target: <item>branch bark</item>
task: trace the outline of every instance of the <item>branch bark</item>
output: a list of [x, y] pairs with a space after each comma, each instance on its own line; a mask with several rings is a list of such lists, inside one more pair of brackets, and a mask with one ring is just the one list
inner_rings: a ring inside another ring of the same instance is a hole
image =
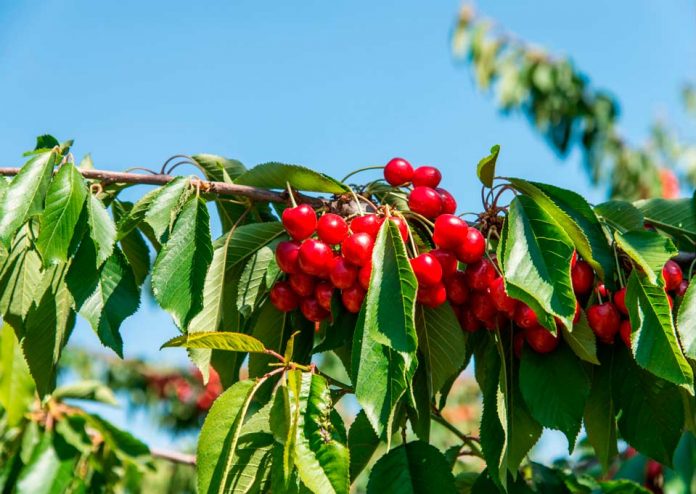
[[165, 450], [163, 449], [151, 448], [150, 453], [155, 458], [161, 459], [176, 463], [196, 466], [196, 456], [191, 454], [187, 454], [176, 451]]

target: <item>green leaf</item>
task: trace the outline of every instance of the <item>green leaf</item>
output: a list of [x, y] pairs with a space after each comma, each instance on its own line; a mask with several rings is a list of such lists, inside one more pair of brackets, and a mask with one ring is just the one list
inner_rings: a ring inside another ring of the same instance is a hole
[[592, 382], [589, 395], [585, 404], [584, 419], [588, 440], [594, 449], [596, 455], [604, 471], [608, 470], [615, 457], [618, 455], [617, 442], [616, 408], [612, 394], [612, 378], [614, 362], [613, 353], [607, 351], [602, 365], [593, 368]]
[[477, 165], [477, 175], [482, 184], [486, 187], [491, 188], [493, 185], [493, 180], [495, 176], [495, 168], [500, 149], [500, 146], [496, 144], [491, 148], [490, 152], [491, 154], [481, 159]]
[[663, 236], [655, 232], [641, 230], [643, 231], [633, 231], [622, 234], [618, 232], [614, 234], [616, 245], [632, 259], [648, 278], [651, 284], [656, 285], [665, 263], [671, 258], [679, 252], [670, 239]]
[[688, 288], [679, 307], [676, 325], [677, 333], [686, 357], [696, 361], [696, 283], [690, 283]]
[[190, 179], [182, 177], [178, 177], [173, 180], [161, 188], [150, 204], [145, 213], [144, 219], [151, 227], [157, 239], [162, 239], [165, 232], [169, 232], [181, 210], [191, 196], [192, 190], [190, 186]]
[[594, 333], [590, 327], [584, 312], [581, 312], [580, 319], [573, 325], [571, 329], [567, 329], [565, 326], [561, 326], [563, 338], [578, 357], [590, 363], [598, 365], [599, 361], [596, 354], [597, 350], [596, 339]]
[[56, 389], [52, 395], [56, 399], [60, 400], [69, 399], [89, 400], [110, 405], [117, 406], [118, 402], [112, 390], [101, 382], [94, 380], [87, 380], [61, 386]]
[[347, 187], [331, 177], [301, 166], [272, 162], [258, 165], [238, 176], [234, 183], [270, 189], [285, 189], [288, 182], [298, 190], [314, 192], [340, 194], [350, 191]]
[[255, 253], [248, 261], [241, 275], [237, 292], [237, 307], [241, 315], [248, 318], [256, 307], [257, 301], [261, 292], [264, 281], [270, 265], [275, 262], [275, 255], [274, 250], [267, 246], [264, 246]]
[[112, 449], [119, 459], [144, 464], [150, 462], [150, 451], [148, 446], [128, 432], [118, 428], [106, 420], [95, 414], [85, 414], [84, 416], [91, 427], [99, 432], [105, 443]]
[[369, 422], [365, 413], [361, 410], [357, 415], [350, 429], [348, 437], [348, 445], [350, 453], [350, 478], [353, 482], [368, 464], [378, 446], [380, 441]]
[[34, 151], [40, 150], [51, 149], [55, 147], [60, 145], [60, 142], [53, 136], [49, 134], [45, 134], [37, 137], [36, 143]]
[[520, 367], [520, 387], [523, 398], [532, 416], [543, 426], [562, 431], [568, 439], [570, 452], [572, 452], [582, 421], [583, 410], [590, 391], [590, 380], [581, 362], [566, 345], [561, 344], [559, 348], [549, 354], [542, 355], [532, 351], [523, 352]]
[[632, 330], [631, 340], [633, 353], [638, 364], [653, 374], [675, 384], [682, 386], [693, 395], [693, 373], [691, 368], [680, 349], [667, 296], [663, 288], [651, 285], [645, 277], [639, 277], [634, 269], [627, 283], [626, 299]]
[[0, 279], [0, 310], [5, 320], [15, 325], [15, 329], [20, 337], [23, 333], [23, 322], [34, 300], [35, 295], [42, 278], [42, 265], [41, 260], [32, 243], [32, 236], [29, 225], [25, 225], [17, 234], [13, 240], [8, 258], [3, 269]]
[[519, 386], [519, 381], [515, 379], [510, 380], [510, 397], [507, 401], [506, 409], [508, 414], [507, 423], [507, 450], [505, 454], [507, 458], [507, 465], [508, 471], [514, 479], [518, 479], [518, 470], [521, 463], [526, 458], [530, 451], [539, 440], [543, 431], [543, 427], [533, 418], [523, 400]]
[[79, 457], [78, 452], [59, 435], [47, 431], [33, 453], [29, 462], [25, 467], [17, 480], [16, 489], [17, 494], [60, 494], [66, 492], [73, 480], [75, 474], [74, 470]]
[[198, 332], [200, 333], [185, 334], [171, 339], [162, 345], [162, 348], [173, 347], [199, 348], [212, 349], [241, 352], [264, 353], [265, 349], [262, 343], [254, 337], [242, 333], [224, 332]]
[[[120, 238], [120, 232], [117, 237], [120, 241], [121, 248], [133, 272], [137, 284], [141, 286], [144, 281], [150, 272], [150, 251], [141, 233], [136, 230], [132, 230]], [[115, 218], [119, 223], [126, 213], [128, 204], [115, 201], [112, 204], [112, 209]]]
[[194, 160], [205, 174], [206, 178], [211, 181], [217, 181], [229, 183], [246, 171], [245, 167], [240, 161], [211, 154], [197, 154], [192, 156]]
[[597, 215], [614, 228], [622, 232], [633, 230], [641, 230], [644, 226], [644, 217], [641, 211], [630, 203], [625, 201], [613, 200], [596, 205], [594, 210]]
[[507, 219], [508, 226], [503, 259], [505, 275], [505, 286], [509, 295], [528, 304], [532, 308], [539, 307], [543, 312], [536, 311], [540, 323], [555, 332], [555, 322], [546, 313], [557, 316], [566, 327], [571, 327], [576, 305], [570, 274], [570, 263], [574, 248], [572, 242], [561, 226], [537, 203], [529, 197], [521, 195], [511, 201]]
[[91, 238], [97, 250], [96, 263], [98, 268], [112, 255], [117, 234], [114, 222], [108, 213], [102, 202], [93, 194], [89, 194], [87, 201], [89, 232]]
[[284, 233], [284, 228], [280, 222], [268, 222], [266, 223], [257, 223], [240, 226], [234, 229], [230, 240], [227, 238], [229, 234], [225, 234], [214, 242], [215, 249], [227, 244], [227, 270], [232, 269], [247, 259], [262, 247], [266, 245]]
[[117, 239], [120, 240], [139, 227], [144, 220], [153, 202], [158, 196], [163, 188], [158, 188], [149, 191], [144, 195], [133, 205], [115, 200], [114, 204], [119, 206], [120, 213], [117, 219]]
[[4, 323], [0, 330], [0, 405], [5, 411], [4, 417], [10, 428], [17, 426], [23, 419], [34, 399], [34, 383], [31, 377], [28, 366], [24, 360], [21, 350], [13, 329], [8, 323]]
[[[289, 316], [275, 308], [270, 301], [266, 301], [259, 309], [251, 332], [252, 336], [260, 341], [264, 347], [272, 350], [282, 355], [290, 336], [292, 330], [292, 326], [289, 321]], [[270, 355], [258, 354], [249, 355], [249, 377], [260, 377], [269, 371], [268, 364], [276, 362], [278, 360]]]
[[210, 237], [209, 217], [205, 202], [193, 196], [184, 205], [175, 223], [170, 236], [157, 257], [152, 271], [152, 286], [154, 295], [161, 307], [171, 313], [177, 325], [181, 328], [186, 328], [190, 320], [201, 310], [206, 273], [213, 255]]
[[669, 200], [660, 198], [656, 198], [634, 202], [634, 204], [644, 215], [645, 221], [653, 225], [659, 229], [671, 235], [687, 237], [694, 243], [696, 240], [696, 206], [691, 198]]
[[368, 494], [402, 494], [455, 493], [454, 478], [445, 457], [437, 448], [422, 441], [415, 441], [395, 448], [381, 458], [375, 465], [371, 473], [367, 489]]
[[651, 492], [638, 484], [629, 480], [612, 480], [610, 481], [606, 481], [600, 482], [601, 492], [604, 494], [651, 494]]
[[44, 199], [54, 167], [60, 160], [60, 155], [53, 151], [43, 152], [32, 157], [12, 180], [0, 204], [0, 241], [9, 248], [11, 238], [21, 225], [33, 216], [40, 214], [44, 207]]
[[41, 219], [40, 233], [36, 242], [36, 246], [42, 257], [45, 266], [67, 261], [68, 250], [87, 195], [87, 190], [83, 179], [79, 171], [70, 162], [61, 166], [48, 188], [46, 196], [46, 206]]

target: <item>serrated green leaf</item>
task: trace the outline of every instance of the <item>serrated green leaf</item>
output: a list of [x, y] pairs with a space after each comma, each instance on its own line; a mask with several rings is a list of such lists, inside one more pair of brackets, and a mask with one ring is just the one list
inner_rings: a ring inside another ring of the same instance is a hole
[[23, 358], [21, 350], [13, 328], [6, 321], [0, 329], [0, 405], [5, 411], [4, 417], [10, 428], [17, 426], [22, 420], [34, 399], [34, 384], [27, 365]]
[[266, 274], [270, 265], [275, 262], [275, 254], [274, 250], [267, 246], [263, 246], [255, 254], [250, 257], [241, 275], [237, 292], [237, 307], [241, 315], [248, 318], [256, 307], [257, 302], [265, 279]]
[[314, 192], [339, 194], [349, 192], [347, 187], [331, 177], [302, 166], [271, 162], [258, 165], [241, 174], [235, 179], [235, 183], [271, 189], [285, 189], [288, 182], [297, 190]]
[[693, 373], [679, 346], [670, 308], [666, 293], [661, 287], [651, 285], [646, 277], [640, 277], [634, 270], [628, 280], [626, 295], [626, 305], [628, 309], [632, 330], [631, 340], [633, 353], [638, 364], [653, 374], [677, 385], [682, 386], [693, 395]]
[[13, 325], [19, 337], [23, 337], [23, 322], [34, 300], [35, 295], [42, 278], [42, 265], [40, 257], [34, 248], [29, 225], [25, 225], [17, 234], [13, 240], [8, 258], [5, 263], [0, 280], [0, 310], [4, 318]]
[[680, 304], [676, 325], [677, 333], [685, 356], [696, 361], [696, 283], [691, 282]]
[[108, 213], [102, 202], [94, 194], [89, 194], [87, 202], [89, 233], [92, 240], [97, 250], [96, 263], [98, 268], [112, 255], [117, 234], [114, 222]]
[[477, 175], [482, 184], [486, 187], [491, 188], [493, 185], [493, 180], [495, 176], [495, 167], [500, 150], [500, 146], [496, 144], [491, 149], [489, 155], [481, 159], [477, 165]]
[[183, 177], [178, 177], [173, 180], [162, 187], [149, 205], [144, 216], [144, 220], [152, 229], [157, 239], [161, 239], [165, 233], [170, 231], [174, 223], [182, 208], [191, 195], [190, 179]]
[[594, 450], [597, 457], [605, 473], [618, 454], [617, 443], [617, 433], [616, 416], [617, 412], [612, 394], [612, 377], [614, 362], [613, 353], [606, 351], [601, 365], [593, 368], [592, 381], [584, 412], [584, 421], [588, 439]]
[[47, 432], [42, 438], [39, 444], [34, 451], [29, 462], [25, 467], [17, 480], [16, 489], [17, 494], [60, 494], [66, 492], [74, 477], [74, 469], [79, 457], [78, 452], [63, 439], [59, 434]]
[[350, 453], [350, 478], [353, 482], [357, 477], [368, 464], [378, 446], [380, 441], [362, 409], [357, 415], [349, 431], [348, 438], [348, 445]]
[[[134, 229], [122, 236], [119, 232], [117, 235], [122, 251], [126, 258], [130, 267], [132, 270], [137, 284], [141, 286], [150, 272], [150, 251], [141, 233]], [[128, 211], [129, 204], [116, 201], [112, 202], [112, 210], [117, 223], [120, 224], [120, 220], [125, 217]]]
[[171, 339], [162, 345], [162, 348], [173, 347], [199, 348], [241, 352], [264, 353], [265, 349], [262, 343], [254, 337], [242, 333], [226, 332], [202, 332], [198, 333], [186, 334]]
[[644, 215], [645, 221], [649, 223], [671, 235], [688, 237], [692, 242], [696, 242], [696, 207], [693, 200], [689, 198], [672, 200], [659, 198], [654, 198], [635, 202], [634, 204]]
[[114, 205], [118, 205], [119, 213], [117, 219], [117, 240], [121, 240], [133, 231], [139, 227], [144, 220], [147, 213], [153, 202], [158, 196], [163, 188], [156, 188], [148, 192], [144, 195], [133, 205], [119, 201], [114, 201]]
[[639, 230], [643, 228], [644, 224], [644, 217], [641, 211], [630, 203], [625, 201], [613, 200], [596, 205], [594, 209], [595, 213], [600, 216], [603, 220], [614, 228], [622, 232], [633, 230]]
[[232, 269], [250, 257], [255, 252], [283, 234], [284, 228], [280, 222], [268, 222], [266, 223], [256, 223], [240, 226], [235, 229], [232, 237], [228, 243], [227, 234], [215, 240], [214, 244], [215, 250], [224, 244], [228, 244], [227, 263], [227, 270]]
[[87, 400], [117, 406], [118, 402], [112, 390], [101, 382], [94, 380], [86, 380], [64, 385], [57, 388], [52, 395], [56, 399], [60, 400], [69, 399]]
[[191, 156], [205, 174], [208, 180], [230, 183], [236, 178], [245, 172], [246, 168], [240, 161], [216, 155], [203, 153]]
[[632, 259], [648, 278], [651, 284], [657, 284], [664, 265], [668, 260], [678, 253], [678, 251], [670, 239], [663, 236], [655, 232], [642, 230], [640, 231], [633, 231], [622, 234], [618, 232], [614, 234], [616, 245]]
[[563, 338], [578, 357], [593, 364], [600, 365], [596, 355], [597, 351], [596, 338], [588, 322], [584, 310], [580, 315], [580, 319], [573, 325], [571, 329], [567, 329], [565, 326], [561, 326]]

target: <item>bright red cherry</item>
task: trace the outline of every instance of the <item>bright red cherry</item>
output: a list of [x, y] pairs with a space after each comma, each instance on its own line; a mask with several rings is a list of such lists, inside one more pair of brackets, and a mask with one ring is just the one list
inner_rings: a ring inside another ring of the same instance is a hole
[[418, 281], [419, 287], [432, 286], [442, 281], [442, 269], [435, 256], [429, 253], [423, 253], [410, 260], [411, 266]]
[[596, 292], [600, 297], [604, 298], [608, 296], [609, 292], [604, 284], [605, 283], [600, 283], [595, 287]]
[[302, 204], [295, 207], [286, 208], [282, 214], [282, 224], [291, 237], [296, 240], [300, 241], [309, 237], [315, 232], [317, 225], [316, 212], [307, 204]]
[[673, 260], [669, 260], [664, 266], [662, 272], [665, 282], [665, 290], [670, 291], [674, 290], [678, 288], [683, 279], [683, 275], [681, 267]]
[[472, 295], [470, 305], [473, 312], [477, 319], [483, 323], [487, 328], [495, 329], [496, 323], [495, 318], [497, 311], [492, 299], [489, 294], [481, 292], [477, 292]]
[[409, 195], [408, 202], [409, 208], [414, 212], [422, 215], [428, 218], [435, 218], [442, 212], [442, 200], [439, 194], [434, 189], [429, 187], [420, 186], [414, 188]]
[[358, 274], [358, 281], [360, 285], [363, 289], [368, 290], [369, 288], [372, 269], [372, 264], [370, 261], [360, 268]]
[[270, 289], [270, 301], [277, 309], [283, 312], [289, 312], [297, 308], [300, 302], [300, 300], [296, 293], [293, 291], [288, 282], [283, 281], [279, 281]]
[[334, 288], [332, 284], [326, 281], [323, 281], [316, 284], [314, 295], [319, 305], [323, 308], [330, 312], [331, 308], [332, 299]]
[[334, 286], [339, 289], [343, 289], [348, 288], [354, 284], [358, 275], [358, 269], [349, 263], [341, 256], [336, 256], [333, 261], [329, 273], [329, 277]]
[[460, 245], [456, 249], [457, 256], [460, 261], [467, 264], [471, 264], [481, 260], [485, 252], [485, 240], [480, 231], [474, 228], [468, 228], [467, 231], [466, 236]]
[[454, 274], [458, 267], [458, 262], [456, 256], [450, 251], [445, 250], [441, 249], [435, 249], [430, 251], [430, 254], [434, 256], [437, 260], [441, 266], [443, 275], [443, 279], [447, 279], [449, 277]]
[[576, 294], [583, 295], [588, 294], [592, 288], [594, 281], [594, 274], [590, 265], [585, 261], [579, 260], [571, 270], [571, 276], [573, 289]]
[[305, 273], [318, 276], [327, 274], [333, 260], [334, 254], [330, 247], [325, 243], [321, 241], [313, 239], [306, 239], [300, 247], [298, 259], [300, 267]]
[[372, 252], [374, 245], [374, 237], [365, 232], [359, 232], [349, 236], [341, 243], [341, 251], [343, 256], [351, 263], [357, 266], [362, 266], [371, 261]]
[[508, 296], [505, 290], [504, 281], [502, 277], [497, 277], [490, 284], [490, 293], [494, 303], [498, 310], [506, 314], [513, 319], [517, 305], [516, 300]]
[[433, 241], [439, 247], [444, 249], [455, 250], [461, 246], [467, 239], [467, 235], [469, 228], [464, 220], [451, 214], [441, 214], [435, 221], [434, 226]]
[[559, 341], [558, 337], [553, 335], [550, 331], [539, 325], [530, 327], [524, 331], [526, 341], [532, 349], [538, 353], [549, 353], [555, 349], [558, 345]]
[[300, 304], [300, 309], [305, 318], [313, 322], [320, 322], [329, 317], [330, 313], [327, 309], [323, 308], [316, 299], [312, 297], [312, 298], [303, 298]]
[[340, 216], [332, 213], [327, 213], [320, 217], [317, 226], [317, 233], [320, 240], [332, 245], [340, 244], [345, 238], [348, 232], [348, 226], [344, 219]]
[[513, 341], [513, 348], [515, 356], [519, 359], [521, 356], [525, 341], [525, 333], [519, 331], [514, 334]]
[[401, 158], [392, 158], [387, 164], [384, 169], [384, 176], [386, 181], [393, 186], [400, 186], [412, 181], [414, 176], [414, 170], [409, 162]]
[[422, 166], [415, 169], [414, 172], [412, 182], [415, 187], [423, 186], [427, 187], [436, 188], [440, 184], [442, 177], [441, 172], [437, 168], [430, 166]]
[[471, 333], [475, 332], [481, 328], [481, 322], [477, 319], [472, 310], [470, 306], [464, 305], [466, 306], [462, 306], [458, 313], [458, 318], [460, 325], [464, 331]]
[[358, 313], [360, 310], [366, 294], [366, 291], [362, 287], [358, 285], [354, 285], [353, 287], [343, 290], [341, 294], [342, 301], [345, 308], [350, 312], [354, 313]]
[[405, 219], [400, 217], [392, 216], [388, 219], [395, 224], [399, 230], [402, 239], [405, 243], [409, 237], [409, 228], [407, 224]]
[[437, 284], [429, 286], [419, 287], [417, 294], [417, 301], [426, 306], [431, 308], [435, 308], [443, 304], [447, 301], [447, 292], [445, 287], [440, 281]]
[[307, 274], [304, 272], [299, 272], [289, 276], [288, 280], [291, 287], [300, 297], [307, 297], [313, 294], [314, 292], [316, 282], [314, 276]]
[[611, 302], [590, 306], [587, 310], [587, 316], [589, 324], [591, 328], [599, 340], [605, 343], [609, 344], [613, 343], [615, 336], [619, 330], [620, 322], [620, 316], [619, 312]]
[[456, 201], [452, 195], [446, 190], [442, 188], [435, 188], [436, 192], [440, 195], [442, 202], [442, 214], [454, 214], [456, 211], [457, 205]]
[[620, 336], [625, 345], [629, 348], [631, 348], [631, 336], [632, 330], [631, 325], [629, 320], [624, 320], [620, 323], [619, 332]]
[[519, 303], [515, 311], [514, 316], [514, 322], [520, 327], [524, 329], [529, 329], [534, 327], [538, 325], [538, 319], [536, 314], [530, 307], [523, 303]]
[[383, 220], [375, 214], [370, 213], [353, 218], [350, 223], [350, 229], [353, 234], [363, 232], [368, 234], [374, 238], [376, 237], [378, 233]]
[[627, 316], [629, 314], [627, 307], [625, 303], [626, 289], [627, 288], [623, 287], [614, 294], [613, 301], [616, 307], [622, 314]]
[[675, 290], [675, 295], [680, 297], [684, 296], [689, 286], [689, 281], [687, 280], [682, 280], [678, 287]]
[[465, 273], [468, 285], [472, 290], [482, 291], [486, 290], [497, 274], [493, 265], [488, 259], [480, 259], [479, 261], [467, 266]]
[[295, 273], [299, 271], [299, 266], [298, 259], [300, 246], [298, 243], [289, 241], [282, 241], [277, 245], [275, 253], [276, 261], [281, 271], [290, 274]]
[[458, 305], [466, 303], [469, 298], [469, 289], [466, 277], [465, 272], [458, 270], [445, 281], [446, 290], [448, 298], [453, 304]]

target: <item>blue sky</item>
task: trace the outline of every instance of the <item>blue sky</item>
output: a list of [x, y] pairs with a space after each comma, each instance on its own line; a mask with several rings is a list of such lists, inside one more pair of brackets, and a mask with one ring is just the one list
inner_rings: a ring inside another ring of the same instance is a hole
[[[0, 3], [0, 162], [4, 166], [19, 165], [23, 151], [32, 147], [35, 135], [50, 132], [61, 139], [74, 138], [77, 157], [91, 151], [96, 167], [117, 170], [133, 166], [158, 167], [170, 154], [208, 152], [237, 158], [250, 165], [271, 160], [303, 164], [339, 177], [357, 167], [382, 163], [397, 154], [419, 164], [434, 164], [443, 170], [444, 185], [454, 192], [462, 210], [478, 210], [479, 190], [473, 169], [476, 163], [494, 143], [501, 143], [500, 174], [523, 176], [577, 190], [598, 202], [605, 193], [589, 188], [577, 155], [561, 163], [521, 117], [499, 116], [490, 97], [477, 92], [467, 67], [453, 63], [448, 40], [460, 1], [332, 1], [264, 2], [248, 0], [166, 1], [11, 0]], [[693, 5], [685, 2], [637, 1], [513, 2], [479, 1], [478, 10], [522, 38], [536, 42], [561, 55], [569, 54], [597, 85], [615, 93], [622, 103], [621, 127], [631, 141], [643, 140], [653, 117], [664, 114], [687, 130], [677, 93], [682, 82], [694, 78], [696, 19]], [[160, 343], [177, 332], [168, 318], [146, 301], [141, 311], [123, 324], [126, 356], [145, 355], [152, 359], [182, 361], [185, 354], [174, 350], [157, 352]], [[82, 343], [99, 346], [91, 331], [81, 323], [74, 337]]]

